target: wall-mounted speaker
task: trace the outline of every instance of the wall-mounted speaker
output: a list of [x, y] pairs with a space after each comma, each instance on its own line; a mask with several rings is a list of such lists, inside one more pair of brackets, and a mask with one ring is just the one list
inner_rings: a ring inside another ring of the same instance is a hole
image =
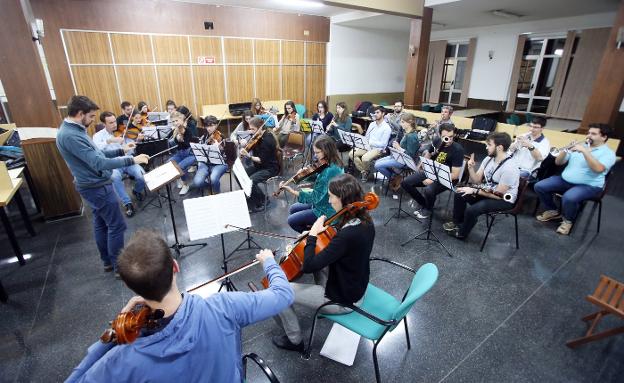
[[204, 28], [207, 30], [212, 30], [214, 29], [214, 25], [213, 22], [207, 21], [205, 21], [204, 24]]

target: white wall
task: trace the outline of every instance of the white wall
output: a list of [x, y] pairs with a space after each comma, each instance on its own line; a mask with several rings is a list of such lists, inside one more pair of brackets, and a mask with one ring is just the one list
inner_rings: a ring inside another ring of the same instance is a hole
[[[447, 40], [451, 41], [466, 40], [472, 37], [477, 37], [477, 43], [474, 62], [468, 96], [470, 98], [504, 101], [508, 99], [508, 90], [518, 36], [523, 33], [533, 33], [541, 35], [560, 34], [564, 36], [568, 30], [592, 28], [612, 26], [615, 18], [615, 13], [601, 13], [576, 17], [560, 18], [487, 27], [437, 31], [432, 32], [431, 40]], [[491, 49], [495, 53], [493, 59], [489, 60], [488, 53]]]
[[330, 41], [328, 45], [327, 68], [327, 94], [387, 93], [404, 91], [406, 66], [409, 41], [409, 30], [402, 32], [374, 29], [366, 29], [339, 25], [331, 23], [330, 28]]

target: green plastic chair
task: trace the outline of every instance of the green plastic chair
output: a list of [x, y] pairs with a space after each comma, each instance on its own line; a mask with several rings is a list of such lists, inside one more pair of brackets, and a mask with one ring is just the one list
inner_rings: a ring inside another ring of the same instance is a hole
[[517, 126], [521, 124], [519, 115], [515, 114], [511, 114], [509, 118], [507, 118], [507, 123], [511, 125], [515, 125]]
[[[411, 349], [408, 327], [406, 318], [407, 314], [416, 301], [426, 293], [435, 283], [438, 277], [438, 269], [434, 264], [428, 263], [421, 266], [416, 273], [412, 268], [384, 258], [371, 258], [371, 261], [382, 261], [401, 268], [415, 274], [409, 288], [400, 301], [385, 291], [369, 283], [361, 306], [347, 305], [330, 301], [320, 306], [315, 313], [307, 349], [304, 353], [304, 358], [309, 359], [317, 318], [324, 318], [341, 325], [373, 342], [373, 359], [377, 383], [380, 383], [380, 377], [376, 351], [378, 344], [387, 333], [394, 330], [402, 320], [404, 321], [407, 349]], [[334, 305], [351, 308], [352, 312], [345, 314], [323, 314], [319, 312], [324, 306]]]
[[432, 112], [437, 113], [441, 113], [441, 112], [443, 105], [444, 104], [438, 104], [434, 106]]
[[297, 113], [298, 113], [300, 118], [304, 118], [306, 110], [306, 108], [304, 105], [300, 104], [295, 104], [295, 108]]
[[532, 121], [534, 117], [534, 115], [532, 113], [528, 112], [524, 114], [526, 115], [525, 116], [526, 122], [527, 124], [532, 122]]
[[421, 110], [425, 112], [431, 112], [431, 105], [427, 104], [421, 106]]
[[378, 104], [381, 106], [385, 107], [389, 105], [387, 101], [382, 101]]

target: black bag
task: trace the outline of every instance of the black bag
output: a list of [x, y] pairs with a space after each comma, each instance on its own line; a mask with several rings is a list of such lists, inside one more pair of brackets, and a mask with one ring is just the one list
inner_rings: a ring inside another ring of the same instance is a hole
[[479, 130], [483, 131], [492, 132], [496, 129], [497, 121], [493, 119], [484, 117], [475, 117], [473, 120], [471, 128], [474, 130]]
[[367, 116], [368, 114], [369, 109], [373, 106], [372, 102], [368, 101], [364, 101], [359, 104], [357, 109], [356, 110], [352, 112], [352, 116], [355, 117], [360, 117]]
[[417, 117], [416, 116], [415, 121], [416, 126], [426, 127], [427, 125], [427, 118]]

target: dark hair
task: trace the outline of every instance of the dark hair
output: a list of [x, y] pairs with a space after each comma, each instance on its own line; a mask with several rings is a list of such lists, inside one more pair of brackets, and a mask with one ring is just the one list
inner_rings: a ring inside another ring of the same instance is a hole
[[79, 95], [75, 95], [70, 98], [67, 105], [68, 115], [71, 117], [75, 117], [79, 112], [83, 112], [84, 114], [88, 114], [89, 112], [94, 111], [99, 109], [98, 105], [88, 98], [89, 97]]
[[264, 124], [264, 120], [262, 118], [258, 117], [254, 117], [249, 121], [249, 125], [253, 125], [255, 127], [259, 128]]
[[130, 118], [134, 117], [135, 115], [140, 114], [140, 111], [137, 109], [133, 109], [130, 115]]
[[131, 106], [131, 103], [127, 101], [123, 101], [120, 106], [122, 110], [129, 106]]
[[455, 131], [455, 125], [452, 123], [443, 123], [439, 125], [439, 131], [445, 131], [454, 133]]
[[612, 130], [609, 125], [602, 123], [591, 123], [593, 124], [589, 124], [588, 128], [593, 128], [598, 129], [600, 130], [600, 134], [601, 136], [605, 136], [606, 138], [605, 143], [612, 134]]
[[173, 278], [173, 267], [174, 263], [168, 245], [161, 236], [155, 232], [139, 228], [135, 233], [120, 255], [117, 263], [120, 276], [126, 285], [137, 294], [146, 299], [160, 302], [171, 289]]
[[166, 101], [166, 106], [173, 105], [175, 107], [177, 107], [175, 102], [172, 100], [170, 99]]
[[[290, 100], [284, 104], [284, 111], [286, 115], [286, 106], [289, 105], [292, 107], [293, 111], [293, 113], [297, 113], [296, 107], [294, 102]], [[303, 117], [302, 115], [301, 117]]]
[[401, 103], [401, 106], [404, 106], [404, 103], [402, 99], [398, 99], [394, 101], [395, 105], [397, 102]]
[[[329, 191], [341, 200], [343, 207], [354, 202], [361, 201], [363, 200], [364, 193], [360, 184], [355, 177], [349, 174], [341, 174], [334, 177], [330, 182], [328, 188]], [[368, 223], [372, 223], [372, 219], [365, 208], [363, 209], [359, 209], [352, 212], [347, 212], [343, 215], [339, 225], [341, 227], [351, 219], [356, 217]]]
[[493, 132], [495, 133], [490, 133], [487, 137], [486, 141], [492, 141], [496, 147], [500, 145], [503, 147], [503, 151], [507, 151], [512, 142], [511, 138], [509, 134], [504, 132]]
[[108, 117], [115, 117], [115, 114], [109, 111], [104, 111], [100, 114], [99, 119], [102, 123], [105, 123], [105, 119]]
[[220, 122], [218, 120], [215, 116], [209, 115], [205, 117], [204, 116], [203, 122], [202, 120], [204, 127], [206, 127], [212, 125], [216, 125]]
[[385, 109], [381, 106], [377, 105], [372, 108], [372, 112], [375, 113], [377, 111], [381, 111], [383, 115], [384, 113], [385, 115]]
[[335, 140], [329, 136], [324, 135], [317, 138], [314, 143], [313, 146], [323, 152], [326, 161], [330, 164], [335, 164], [340, 167], [344, 166], [338, 152]]
[[339, 105], [343, 110], [343, 111], [342, 115], [338, 115], [338, 113], [337, 111], [336, 120], [342, 123], [346, 121], [347, 118], [349, 113], [347, 109], [347, 105], [345, 102], [341, 101], [336, 104], [337, 108]]
[[320, 103], [323, 107], [326, 115], [329, 112], [327, 104], [325, 100], [321, 100], [316, 103], [317, 111], [318, 113], [318, 106]]
[[185, 105], [181, 105], [177, 107], [176, 110], [184, 115], [187, 120], [187, 123], [192, 120], [196, 122], [196, 121], [189, 109]]
[[245, 110], [242, 115], [242, 121], [244, 129], [247, 130], [249, 129], [249, 124], [246, 119], [247, 116], [252, 117], [254, 117], [253, 112], [250, 110]]
[[547, 121], [544, 117], [540, 116], [534, 116], [531, 122], [535, 124], [540, 125], [542, 128], [546, 126]]
[[[257, 114], [263, 114], [265, 111], [265, 109], [260, 99], [258, 98], [252, 98], [251, 103], [251, 110], [250, 110], [253, 116], [254, 116]], [[259, 113], [256, 113], [256, 109], [255, 107], [258, 103], [260, 104], [260, 108]]]
[[147, 103], [143, 101], [140, 101], [138, 104], [138, 110], [141, 111], [144, 106], [147, 106]]

